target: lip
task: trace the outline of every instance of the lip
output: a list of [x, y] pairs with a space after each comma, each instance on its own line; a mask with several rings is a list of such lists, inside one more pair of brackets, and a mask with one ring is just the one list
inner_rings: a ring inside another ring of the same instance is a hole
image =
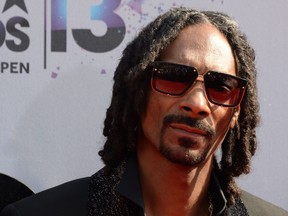
[[195, 136], [199, 136], [204, 137], [202, 136], [207, 136], [207, 132], [200, 129], [199, 128], [191, 127], [185, 124], [172, 123], [171, 122], [170, 127], [173, 129], [181, 133], [188, 134], [186, 135], [192, 136], [190, 135]]

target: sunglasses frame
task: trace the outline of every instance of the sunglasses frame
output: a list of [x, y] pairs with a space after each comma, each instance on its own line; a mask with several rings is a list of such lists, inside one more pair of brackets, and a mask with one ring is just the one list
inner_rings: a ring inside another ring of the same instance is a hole
[[[238, 106], [241, 102], [244, 96], [246, 90], [247, 84], [247, 80], [243, 78], [229, 74], [219, 72], [215, 71], [207, 71], [204, 75], [200, 75], [196, 67], [184, 65], [173, 63], [161, 61], [154, 61], [150, 66], [152, 72], [151, 81], [151, 87], [153, 90], [162, 94], [174, 97], [179, 97], [185, 95], [191, 88], [199, 76], [203, 77], [203, 81], [205, 89], [205, 94], [208, 100], [212, 103], [220, 106], [227, 107], [234, 107]], [[194, 81], [193, 82], [189, 82], [189, 84], [186, 89], [183, 90], [183, 92], [174, 94], [170, 92], [168, 92], [162, 91], [156, 88], [155, 80], [155, 75], [159, 71], [155, 70], [155, 69], [163, 67], [164, 65], [183, 67], [192, 71], [196, 73], [197, 75]], [[230, 77], [237, 81], [239, 88], [239, 95], [236, 101], [232, 104], [226, 104], [220, 103], [211, 98], [208, 91], [209, 87], [205, 81], [205, 76], [207, 76], [211, 74], [211, 73], [214, 74], [219, 75], [223, 75], [226, 77]]]

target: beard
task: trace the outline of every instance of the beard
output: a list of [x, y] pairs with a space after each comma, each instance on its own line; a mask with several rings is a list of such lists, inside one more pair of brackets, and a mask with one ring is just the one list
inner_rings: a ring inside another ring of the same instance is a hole
[[[196, 120], [191, 118], [178, 115], [169, 115], [164, 118], [162, 127], [161, 132], [159, 150], [160, 152], [165, 158], [174, 163], [187, 166], [193, 166], [197, 165], [201, 163], [206, 159], [209, 152], [213, 144], [211, 140], [215, 133], [215, 131], [209, 124], [205, 123], [201, 120]], [[177, 144], [169, 143], [166, 138], [166, 132], [169, 127], [170, 123], [179, 123], [188, 125], [188, 126], [197, 128], [206, 132], [205, 140], [207, 143], [202, 147], [196, 150], [192, 148], [199, 145], [199, 141], [192, 138], [186, 137], [181, 137], [177, 138]]]

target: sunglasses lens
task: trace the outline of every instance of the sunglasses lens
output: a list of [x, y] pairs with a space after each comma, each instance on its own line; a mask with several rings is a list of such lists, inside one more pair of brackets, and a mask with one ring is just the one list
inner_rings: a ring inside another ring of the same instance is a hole
[[231, 75], [215, 72], [209, 72], [204, 76], [206, 92], [208, 98], [211, 102], [219, 105], [228, 106], [237, 106], [240, 102], [244, 93], [246, 84], [246, 80]]
[[195, 68], [187, 66], [179, 65], [171, 63], [168, 63], [158, 62], [153, 65], [152, 88], [157, 91], [166, 94], [175, 95], [180, 95], [184, 94], [195, 80], [197, 77], [197, 72]]

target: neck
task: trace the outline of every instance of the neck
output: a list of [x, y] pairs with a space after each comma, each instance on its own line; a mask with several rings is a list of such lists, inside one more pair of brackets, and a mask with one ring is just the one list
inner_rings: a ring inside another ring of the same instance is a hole
[[170, 162], [156, 152], [150, 152], [147, 154], [138, 148], [138, 156], [140, 172], [141, 185], [143, 189], [143, 196], [146, 215], [158, 215], [156, 216], [164, 215], [168, 216], [173, 215], [209, 215], [209, 201], [208, 190], [212, 166], [212, 156], [202, 164], [195, 167], [184, 166]]

